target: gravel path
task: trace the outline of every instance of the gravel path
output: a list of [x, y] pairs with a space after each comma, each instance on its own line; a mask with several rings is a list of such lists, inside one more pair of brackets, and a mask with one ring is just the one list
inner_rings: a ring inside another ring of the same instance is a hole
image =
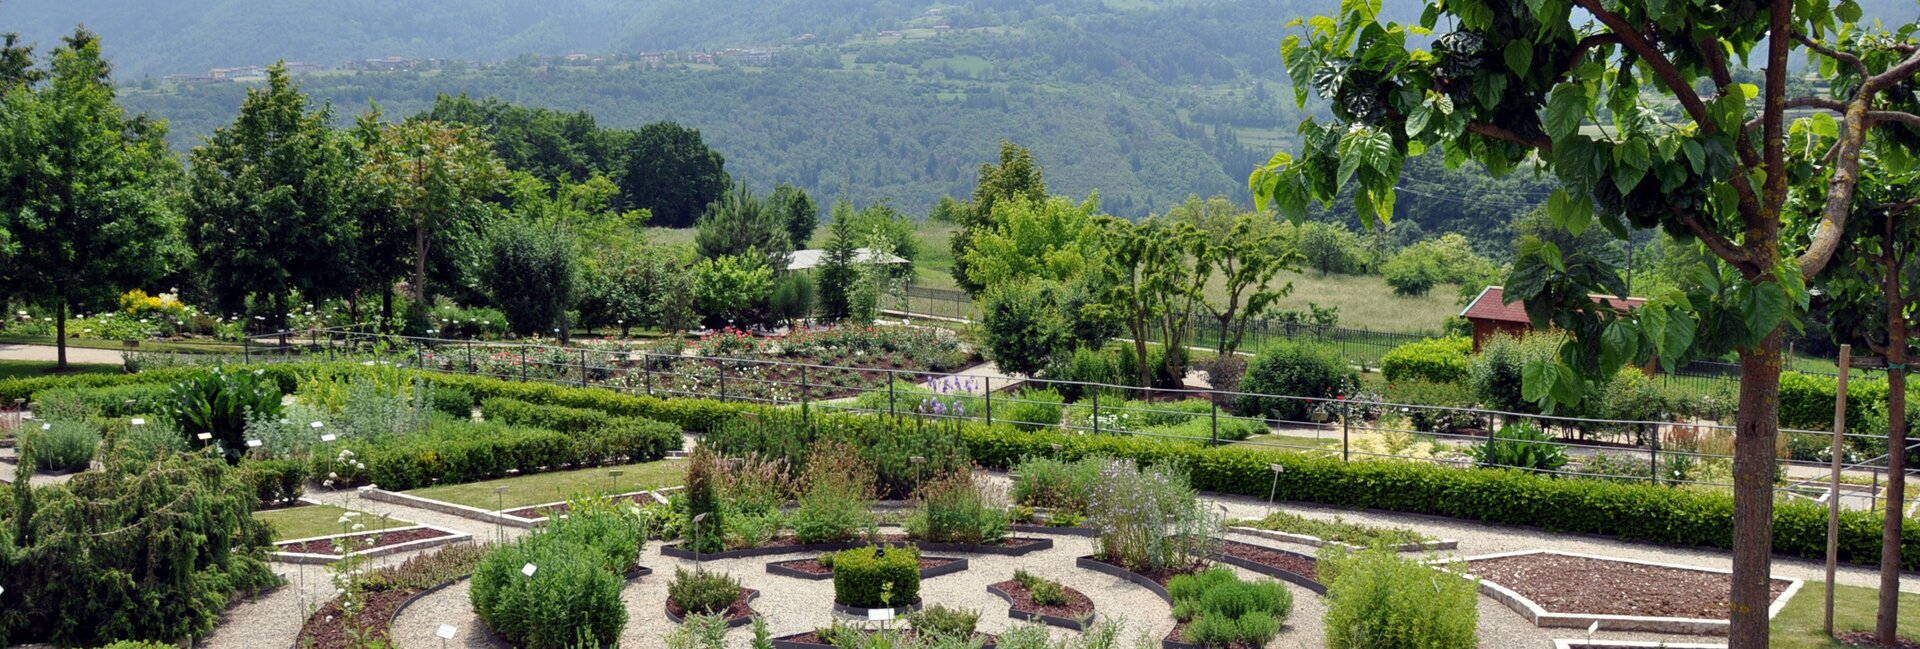
[[[58, 347], [52, 345], [0, 344], [0, 360], [14, 360], [51, 362], [58, 360]], [[120, 365], [124, 362], [120, 351], [76, 347], [69, 345], [67, 349], [67, 359], [70, 364], [97, 364]]]

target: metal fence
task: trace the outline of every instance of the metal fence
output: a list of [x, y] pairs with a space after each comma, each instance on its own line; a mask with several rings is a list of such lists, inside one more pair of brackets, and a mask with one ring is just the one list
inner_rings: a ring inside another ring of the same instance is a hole
[[[763, 358], [736, 358], [667, 353], [629, 344], [571, 347], [393, 336], [346, 330], [323, 330], [275, 353], [393, 362], [431, 370], [613, 390], [664, 397], [695, 397], [823, 410], [971, 420], [1090, 434], [1132, 435], [1212, 446], [1227, 445], [1315, 454], [1350, 461], [1383, 460], [1424, 461], [1462, 468], [1501, 467], [1620, 481], [1717, 488], [1730, 487], [1734, 428], [1711, 421], [1622, 421], [1344, 399], [1325, 399], [1204, 389], [1147, 389], [1131, 386], [802, 363]], [[1884, 506], [1885, 456], [1863, 450], [1887, 447], [1884, 435], [1845, 434], [1845, 482], [1837, 495], [1828, 492], [1826, 461], [1796, 461], [1781, 453], [1779, 497], [1824, 501], [1837, 496], [1845, 508], [1872, 509]], [[1501, 445], [1527, 445], [1566, 458], [1563, 464], [1511, 466]], [[1546, 434], [1538, 440], [1519, 440], [1489, 433], [1525, 422]], [[1831, 432], [1782, 430], [1782, 439], [1802, 437], [1829, 444]], [[1902, 507], [1920, 512], [1919, 489]]]

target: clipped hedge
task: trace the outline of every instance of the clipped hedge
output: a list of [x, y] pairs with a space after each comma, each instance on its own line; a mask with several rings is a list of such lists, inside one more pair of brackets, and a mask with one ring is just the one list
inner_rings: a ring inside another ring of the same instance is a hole
[[838, 552], [833, 559], [833, 583], [836, 602], [848, 606], [868, 608], [897, 607], [907, 606], [918, 600], [920, 587], [920, 557], [917, 548], [910, 546], [893, 546], [882, 548], [870, 546]]
[[[1838, 391], [1836, 377], [1804, 374], [1796, 372], [1782, 372], [1779, 387], [1779, 415], [1781, 428], [1831, 432], [1835, 403]], [[1849, 381], [1847, 419], [1849, 432], [1884, 433], [1889, 392], [1885, 379], [1856, 379]], [[1920, 390], [1910, 389], [1907, 400], [1908, 418], [1913, 421], [1920, 416]]]
[[352, 440], [314, 452], [312, 474], [335, 482], [337, 487], [371, 483], [389, 490], [406, 490], [435, 484], [460, 483], [504, 477], [511, 471], [523, 474], [590, 465], [654, 461], [681, 447], [682, 435], [676, 426], [638, 418], [618, 417], [591, 431], [570, 432], [510, 425], [494, 422], [475, 424], [464, 422], [438, 424], [421, 434], [375, 441]]
[[304, 494], [304, 486], [310, 474], [310, 467], [306, 462], [290, 459], [252, 460], [241, 464], [239, 472], [241, 479], [252, 487], [258, 498], [261, 506], [266, 507], [291, 504]]
[[[1137, 438], [1016, 431], [1007, 427], [968, 426], [962, 431], [975, 460], [983, 465], [1005, 468], [1028, 456], [1053, 456], [1069, 459], [1100, 455], [1131, 459], [1143, 463], [1179, 463], [1190, 472], [1193, 486], [1206, 491], [1264, 497], [1272, 484], [1280, 499], [1447, 517], [1682, 546], [1733, 547], [1733, 500], [1728, 494], [1647, 484], [1559, 478], [1505, 470], [1466, 470], [1419, 462], [1349, 462], [1303, 454], [1232, 447], [1205, 447], [1186, 443]], [[1826, 510], [1810, 503], [1786, 502], [1775, 507], [1774, 552], [1817, 560], [1825, 557]], [[1870, 566], [1879, 563], [1880, 516], [1864, 512], [1842, 511], [1839, 550], [1841, 560]], [[1908, 535], [1903, 550], [1903, 569], [1920, 569], [1920, 535]], [[1276, 479], [1268, 465], [1277, 463], [1287, 467]]]
[[1400, 345], [1381, 357], [1381, 374], [1390, 383], [1409, 381], [1422, 381], [1434, 383], [1462, 383], [1469, 378], [1471, 364], [1472, 344], [1471, 338], [1455, 337], [1421, 340]]
[[600, 410], [549, 405], [538, 405], [522, 400], [505, 397], [492, 397], [481, 401], [482, 416], [489, 421], [568, 432], [582, 432], [605, 427], [611, 422], [614, 416]]
[[131, 384], [85, 388], [58, 388], [39, 391], [33, 396], [39, 415], [48, 418], [125, 417], [158, 412], [160, 406], [168, 397], [170, 383], [135, 383]]

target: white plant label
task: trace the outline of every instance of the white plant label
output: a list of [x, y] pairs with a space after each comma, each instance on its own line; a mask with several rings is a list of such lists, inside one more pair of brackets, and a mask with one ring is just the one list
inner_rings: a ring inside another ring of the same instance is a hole
[[212, 433], [201, 433], [195, 436], [199, 441], [207, 441], [212, 439]]
[[251, 439], [246, 441], [246, 445], [250, 448], [260, 448], [263, 444], [261, 440]]
[[310, 427], [314, 429], [319, 429], [324, 427], [324, 423], [320, 421], [311, 422]]
[[537, 570], [537, 565], [530, 563], [526, 563], [523, 567], [521, 571], [524, 575], [530, 577], [534, 575]]
[[29, 412], [22, 412], [21, 417], [22, 420], [30, 420], [34, 419], [33, 413]]
[[133, 418], [130, 423], [135, 426], [140, 426], [145, 425], [146, 422], [144, 418]]
[[443, 640], [452, 640], [456, 634], [456, 629], [453, 625], [441, 624], [435, 634], [435, 636]]
[[41, 427], [42, 430], [50, 430], [51, 428], [51, 424], [49, 423], [43, 423]]
[[894, 609], [888, 608], [882, 609], [868, 609], [868, 621], [879, 622], [891, 621], [896, 618]]
[[320, 437], [320, 441], [325, 442], [332, 442], [336, 440], [337, 436], [333, 434], [325, 434]]

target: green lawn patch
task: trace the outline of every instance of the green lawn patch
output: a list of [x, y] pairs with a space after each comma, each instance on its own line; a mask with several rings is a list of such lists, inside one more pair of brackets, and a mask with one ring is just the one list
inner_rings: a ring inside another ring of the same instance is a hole
[[[43, 376], [57, 363], [48, 361], [0, 360], [0, 379]], [[124, 371], [121, 365], [68, 363], [72, 372], [81, 373], [120, 373]]]
[[1377, 527], [1348, 522], [1337, 517], [1331, 521], [1309, 518], [1284, 512], [1274, 512], [1262, 519], [1233, 521], [1231, 525], [1316, 537], [1323, 540], [1362, 546], [1371, 546], [1376, 544], [1401, 545], [1429, 542], [1432, 538], [1410, 529]]
[[[241, 354], [247, 349], [244, 344], [216, 341], [142, 341], [138, 348], [127, 348], [123, 341], [87, 338], [77, 338], [69, 337], [66, 342], [69, 348], [101, 349], [116, 351], [174, 352], [197, 353], [222, 353]], [[0, 336], [0, 343], [56, 346], [54, 336]], [[266, 345], [255, 345], [256, 352]]]
[[[273, 528], [275, 541], [279, 541], [327, 536], [351, 531], [349, 525], [343, 526], [339, 519], [350, 510], [331, 505], [304, 505], [295, 507], [255, 512], [254, 517], [267, 523]], [[361, 511], [355, 521], [365, 526], [365, 532], [416, 525], [412, 522], [391, 518], [383, 520], [380, 516]]]
[[[1824, 603], [1826, 584], [1822, 582], [1808, 582], [1771, 623], [1771, 646], [1775, 649], [1822, 649], [1848, 646], [1829, 639], [1824, 632]], [[1835, 592], [1835, 632], [1870, 631], [1875, 627], [1878, 600], [1878, 589], [1841, 585]], [[1902, 592], [1899, 597], [1900, 612], [1898, 631], [1903, 638], [1920, 640], [1920, 594]]]
[[[433, 486], [405, 492], [410, 495], [490, 510], [502, 507], [510, 509], [565, 500], [583, 494], [609, 494], [615, 491], [628, 492], [680, 485], [683, 479], [685, 462], [678, 460], [660, 460], [653, 462], [607, 467], [541, 473], [473, 483]], [[617, 479], [608, 475], [611, 470], [624, 471]], [[508, 487], [505, 492], [496, 496], [494, 489], [503, 486]]]

